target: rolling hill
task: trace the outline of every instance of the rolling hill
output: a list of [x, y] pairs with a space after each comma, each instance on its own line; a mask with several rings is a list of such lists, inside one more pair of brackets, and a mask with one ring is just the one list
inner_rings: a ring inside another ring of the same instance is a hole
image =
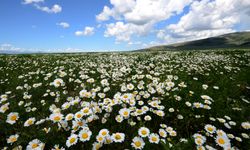
[[193, 50], [200, 49], [212, 49], [219, 48], [223, 49], [234, 48], [245, 48], [250, 49], [250, 32], [238, 32], [234, 33], [231, 33], [209, 38], [192, 41], [185, 42], [168, 45], [163, 45], [152, 47], [143, 50], [184, 50], [188, 50], [195, 49]]

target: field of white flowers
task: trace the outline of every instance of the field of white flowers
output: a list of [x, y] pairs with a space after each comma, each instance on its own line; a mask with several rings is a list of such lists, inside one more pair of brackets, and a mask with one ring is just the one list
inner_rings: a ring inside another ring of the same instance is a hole
[[167, 52], [111, 53], [73, 54], [24, 55], [0, 55], [0, 149], [8, 149], [48, 150], [71, 149], [150, 149], [155, 150], [166, 149], [208, 150], [219, 149], [250, 149], [250, 51], [195, 51], [191, 52]]

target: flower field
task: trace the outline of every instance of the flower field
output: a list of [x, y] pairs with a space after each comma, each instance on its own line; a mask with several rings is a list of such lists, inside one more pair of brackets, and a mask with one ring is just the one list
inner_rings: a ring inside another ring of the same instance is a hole
[[156, 150], [181, 149], [211, 150], [216, 149], [250, 149], [250, 51], [209, 51], [161, 52], [102, 53], [80, 54], [3, 55], [0, 58], [0, 149], [33, 149], [38, 150], [43, 149], [47, 150], [72, 149], [152, 149]]

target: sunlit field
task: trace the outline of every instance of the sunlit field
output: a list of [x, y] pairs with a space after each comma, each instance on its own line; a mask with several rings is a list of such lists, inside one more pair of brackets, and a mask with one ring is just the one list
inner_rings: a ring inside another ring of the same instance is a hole
[[140, 149], [153, 150], [184, 149], [188, 150], [197, 149], [201, 150], [224, 149], [250, 149], [250, 55], [250, 51], [245, 50], [223, 51], [149, 52], [113, 53], [69, 54], [7, 55], [0, 55], [0, 148], [7, 149], [52, 149], [56, 150], [63, 149], [117, 149]]

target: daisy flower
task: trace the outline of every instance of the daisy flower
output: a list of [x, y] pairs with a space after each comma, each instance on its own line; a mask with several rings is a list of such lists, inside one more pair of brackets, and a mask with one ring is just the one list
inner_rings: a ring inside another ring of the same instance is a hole
[[147, 115], [144, 117], [145, 122], [146, 121], [149, 121], [153, 118], [151, 116]]
[[149, 136], [150, 132], [150, 130], [149, 129], [145, 127], [141, 127], [138, 131], [138, 133], [141, 137], [145, 137]]
[[106, 129], [102, 129], [99, 131], [99, 135], [105, 137], [109, 135], [109, 131]]
[[127, 85], [127, 89], [132, 90], [134, 89], [134, 85], [130, 83], [130, 84]]
[[36, 119], [33, 117], [31, 118], [29, 118], [29, 119], [25, 121], [24, 126], [25, 127], [29, 127], [27, 126], [33, 125]]
[[75, 134], [71, 134], [70, 138], [69, 136], [66, 142], [66, 146], [69, 147], [76, 144], [78, 140], [78, 136]]
[[123, 117], [121, 115], [117, 115], [115, 118], [116, 121], [120, 123], [123, 121]]
[[164, 138], [168, 137], [167, 136], [167, 132], [163, 129], [159, 129], [159, 135]]
[[130, 112], [130, 110], [126, 108], [123, 108], [119, 110], [119, 114], [124, 118], [126, 119], [129, 118]]
[[84, 116], [90, 115], [91, 113], [91, 109], [90, 111], [89, 107], [86, 107], [81, 110], [82, 111]]
[[66, 122], [67, 121], [69, 121], [73, 119], [74, 115], [71, 113], [69, 114], [65, 117]]
[[196, 134], [198, 133], [194, 134], [193, 136], [195, 139], [195, 144], [199, 146], [203, 145], [205, 143], [206, 139], [206, 137], [201, 135], [202, 134]]
[[177, 135], [176, 131], [172, 130], [174, 131], [170, 131], [169, 134], [171, 136], [176, 136]]
[[16, 122], [19, 118], [19, 114], [16, 112], [12, 112], [8, 114], [6, 122], [10, 124], [15, 124]]
[[216, 142], [217, 144], [225, 149], [228, 149], [226, 148], [231, 147], [229, 138], [225, 135], [221, 136], [217, 136], [216, 138]]
[[205, 124], [205, 129], [208, 133], [212, 134], [215, 133], [216, 129], [216, 127], [212, 125], [208, 124], [206, 126]]
[[45, 145], [45, 144], [40, 141], [41, 140], [35, 139], [31, 141], [30, 141], [27, 147], [26, 146], [26, 150], [43, 150]]
[[63, 119], [63, 115], [60, 113], [55, 113], [51, 114], [49, 118], [51, 119], [49, 120], [52, 120], [55, 124], [55, 122], [59, 122]]
[[104, 145], [105, 144], [111, 144], [113, 141], [112, 137], [109, 135], [105, 137]]
[[117, 142], [122, 143], [123, 142], [125, 138], [125, 134], [123, 133], [114, 133], [114, 135], [113, 133], [111, 137], [114, 142]]
[[241, 125], [243, 128], [249, 130], [250, 128], [250, 122], [242, 122]]
[[79, 136], [80, 141], [85, 142], [85, 141], [89, 141], [92, 134], [93, 133], [89, 130], [82, 130], [80, 131], [78, 136]]
[[19, 135], [17, 134], [13, 135], [12, 135], [8, 138], [7, 139], [7, 143], [11, 144], [11, 145], [18, 140]]
[[1, 113], [5, 113], [9, 108], [9, 103], [7, 103], [5, 104], [0, 107], [0, 111]]
[[103, 143], [105, 141], [105, 137], [99, 134], [99, 135], [96, 136], [96, 139], [98, 143]]
[[102, 143], [95, 142], [94, 141], [92, 150], [98, 150], [102, 147]]
[[62, 79], [58, 78], [59, 79], [55, 79], [53, 82], [53, 84], [56, 88], [57, 87], [64, 85], [64, 83]]
[[136, 149], [143, 149], [143, 148], [145, 145], [145, 143], [141, 137], [134, 137], [131, 144], [133, 148], [134, 147]]
[[151, 133], [149, 136], [149, 142], [152, 143], [158, 144], [160, 140], [159, 135], [154, 133]]
[[74, 118], [77, 120], [81, 120], [82, 116], [83, 118], [83, 114], [80, 110], [79, 112], [75, 113]]

